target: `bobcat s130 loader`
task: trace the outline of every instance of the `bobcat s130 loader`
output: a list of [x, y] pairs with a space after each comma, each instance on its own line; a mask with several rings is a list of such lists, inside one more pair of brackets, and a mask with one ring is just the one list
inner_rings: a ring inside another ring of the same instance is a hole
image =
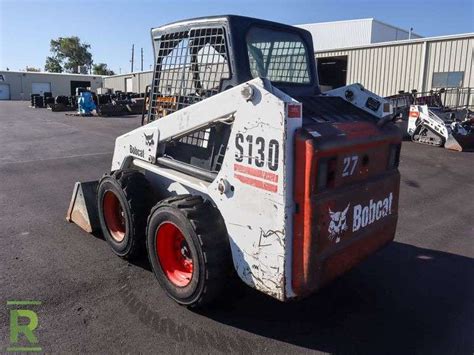
[[218, 16], [180, 21], [151, 30], [155, 63], [146, 124], [117, 138], [110, 171], [97, 181], [76, 184], [67, 218], [88, 231], [100, 230], [115, 254], [125, 258], [135, 257], [145, 250], [157, 279], [168, 295], [182, 305], [199, 306], [213, 302], [234, 275], [250, 286], [283, 302], [311, 294], [393, 240], [397, 222], [400, 175], [398, 169], [401, 139], [398, 129], [385, 116], [391, 111], [388, 104], [359, 85], [353, 85], [329, 95], [320, 93], [311, 35], [305, 30], [273, 22], [237, 16]]

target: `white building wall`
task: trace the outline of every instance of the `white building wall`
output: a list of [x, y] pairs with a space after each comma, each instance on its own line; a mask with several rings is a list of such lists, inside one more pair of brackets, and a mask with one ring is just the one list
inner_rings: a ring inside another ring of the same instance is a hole
[[316, 58], [338, 56], [347, 56], [347, 84], [360, 83], [369, 90], [383, 96], [388, 96], [396, 93], [400, 90], [407, 91], [418, 87], [421, 67], [419, 58], [421, 58], [422, 52], [422, 44], [415, 45], [384, 46], [369, 48], [352, 49], [340, 51], [319, 53], [316, 54]]
[[474, 61], [473, 57], [474, 33], [465, 35], [451, 36], [403, 41], [331, 51], [320, 51], [315, 54], [316, 58], [347, 56], [347, 84], [360, 83], [370, 90], [382, 96], [395, 95], [399, 90], [410, 91], [414, 89], [420, 92], [431, 90], [433, 73], [440, 72], [464, 71], [463, 87], [474, 87]]
[[132, 82], [133, 92], [144, 93], [147, 85], [152, 85], [153, 71], [143, 71], [145, 72], [140, 72], [125, 74], [121, 74], [112, 76], [104, 77], [103, 84], [104, 87], [113, 89], [116, 91], [126, 91], [126, 79], [131, 78]]
[[[404, 40], [409, 39], [409, 31], [393, 26], [384, 23], [374, 19], [372, 22], [371, 39], [370, 43], [377, 43], [391, 41]], [[411, 39], [423, 38], [412, 31]]]
[[[153, 71], [146, 71], [130, 74], [124, 74], [106, 77], [104, 77], [104, 87], [122, 91], [126, 91], [126, 80], [131, 79], [134, 92], [144, 93], [146, 90], [146, 86], [152, 84], [153, 76]], [[167, 87], [174, 85], [178, 77], [181, 78], [183, 75], [182, 69], [178, 69], [178, 71], [174, 70], [170, 70], [159, 83], [158, 89], [160, 92], [167, 93]], [[214, 77], [223, 71], [220, 69], [212, 68], [212, 65], [221, 66], [224, 64], [212, 64], [210, 68], [208, 65], [208, 73], [205, 77], [211, 84], [219, 80]], [[185, 82], [183, 86], [185, 88], [191, 88], [193, 79], [191, 70], [186, 70], [184, 77]]]
[[[307, 30], [312, 34], [314, 47], [316, 51], [328, 50], [358, 46], [367, 45], [375, 43], [399, 40], [408, 39], [409, 32], [407, 31], [371, 18], [367, 19], [362, 19], [342, 21], [296, 25], [296, 26]], [[422, 37], [412, 32], [412, 38], [420, 38]]]
[[148, 71], [146, 72], [142, 72], [140, 75], [140, 81], [139, 86], [137, 83], [137, 87], [139, 87], [140, 91], [140, 93], [144, 93], [147, 85], [151, 85], [153, 80], [153, 71]]
[[371, 38], [371, 26], [372, 19], [362, 19], [358, 20], [343, 21], [295, 25], [298, 27], [308, 30], [311, 34], [313, 38], [313, 43], [315, 50], [324, 50], [370, 44]]
[[117, 75], [111, 76], [104, 78], [103, 83], [103, 87], [112, 89], [115, 91], [121, 91], [125, 92], [125, 79], [131, 76], [127, 74], [128, 75]]
[[51, 87], [52, 96], [66, 95], [67, 96], [71, 95], [71, 81], [89, 81], [91, 85], [91, 90], [94, 91], [98, 88], [102, 87], [102, 76], [94, 75], [67, 74], [63, 73], [48, 73], [26, 72], [4, 71], [0, 71], [0, 74], [3, 76], [4, 80], [1, 84], [8, 84], [10, 88], [10, 96], [11, 100], [30, 100], [30, 97], [33, 83], [50, 83]]
[[431, 88], [432, 84], [433, 73], [438, 72], [457, 72], [462, 71], [464, 72], [463, 87], [474, 87], [474, 34], [469, 38], [461, 38], [457, 39], [433, 41], [428, 43], [427, 51], [428, 55], [426, 63], [426, 73], [427, 73], [424, 84], [426, 88]]
[[[347, 84], [360, 83], [370, 90], [380, 95], [385, 96], [396, 94], [399, 90], [410, 91], [415, 88], [418, 92], [432, 90], [432, 78], [434, 72], [464, 71], [463, 87], [474, 87], [474, 61], [473, 56], [474, 34], [461, 35], [432, 38], [426, 38], [367, 45], [343, 49], [319, 51], [315, 54], [316, 58], [346, 56], [348, 61], [347, 74]], [[152, 71], [103, 77], [104, 87], [125, 91], [125, 77], [133, 77], [133, 88], [140, 88], [140, 92], [144, 92], [146, 86], [152, 83]]]

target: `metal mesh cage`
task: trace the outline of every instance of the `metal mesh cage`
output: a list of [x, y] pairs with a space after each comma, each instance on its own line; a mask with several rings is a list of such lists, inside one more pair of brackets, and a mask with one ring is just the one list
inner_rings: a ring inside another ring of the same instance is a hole
[[269, 30], [256, 27], [250, 30], [247, 39], [247, 45], [251, 75], [254, 77], [264, 77], [274, 82], [280, 82], [306, 84], [311, 82], [308, 65], [308, 54], [305, 45], [299, 36], [295, 34]]
[[180, 142], [204, 148], [208, 147], [210, 132], [210, 128], [207, 128], [207, 129], [195, 132], [195, 133], [186, 136], [180, 139]]
[[151, 120], [156, 119], [183, 108], [219, 92], [221, 80], [228, 78], [230, 73], [225, 38], [224, 27], [212, 27], [210, 28], [202, 28], [162, 35], [157, 42], [157, 57], [151, 106]]
[[[229, 78], [230, 74], [224, 27], [209, 27], [189, 30], [162, 35], [157, 44], [158, 48], [153, 90], [150, 111], [151, 121], [162, 117], [216, 94], [220, 91], [221, 80]], [[191, 134], [180, 139], [180, 142], [203, 148], [208, 148], [210, 130], [206, 129]]]

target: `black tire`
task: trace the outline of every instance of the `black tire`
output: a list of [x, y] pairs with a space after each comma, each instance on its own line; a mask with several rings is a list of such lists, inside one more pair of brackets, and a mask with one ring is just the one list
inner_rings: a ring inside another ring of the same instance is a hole
[[[163, 200], [153, 208], [148, 219], [147, 234], [147, 251], [152, 268], [157, 279], [167, 294], [179, 304], [191, 307], [201, 307], [214, 301], [221, 293], [232, 274], [232, 262], [229, 242], [225, 224], [219, 212], [209, 201], [204, 201], [201, 196], [182, 195]], [[164, 257], [158, 254], [157, 244], [162, 245], [159, 238], [165, 238], [158, 234], [158, 229], [173, 224], [181, 233], [181, 238], [184, 237], [186, 248], [192, 261], [192, 274], [188, 284], [179, 286], [168, 277], [161, 263]]]
[[[147, 217], [154, 202], [153, 191], [150, 184], [143, 174], [135, 170], [129, 169], [127, 170], [119, 170], [110, 175], [106, 175], [99, 181], [97, 196], [97, 203], [101, 228], [104, 236], [114, 253], [121, 257], [128, 259], [134, 258], [144, 252], [146, 227]], [[122, 213], [121, 224], [122, 229], [118, 235], [112, 228], [111, 219], [107, 220], [110, 200], [113, 200], [116, 199], [115, 203], [119, 203], [119, 207]]]

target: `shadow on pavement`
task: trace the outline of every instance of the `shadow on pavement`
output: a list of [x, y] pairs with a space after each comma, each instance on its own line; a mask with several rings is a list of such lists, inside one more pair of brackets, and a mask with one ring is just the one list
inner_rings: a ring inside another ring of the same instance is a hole
[[[309, 298], [289, 303], [282, 303], [244, 285], [240, 282], [231, 282], [233, 288], [228, 296], [213, 307], [201, 310], [189, 310], [207, 318], [261, 336], [308, 349], [334, 353], [387, 354], [424, 353], [437, 354], [473, 354], [474, 347], [474, 259], [444, 252], [421, 248], [397, 242], [393, 242], [386, 248], [370, 258], [361, 265]], [[132, 261], [134, 265], [152, 272], [145, 253], [141, 259]], [[258, 353], [265, 349], [253, 349]]]
[[[142, 250], [140, 256], [137, 258], [130, 260], [126, 261], [133, 265], [137, 266], [148, 271], [152, 272], [152, 269], [150, 263], [148, 259], [146, 250]], [[97, 230], [90, 234], [93, 236], [98, 239], [100, 239], [106, 242], [105, 238], [100, 230]]]
[[290, 303], [281, 303], [244, 286], [227, 304], [199, 312], [204, 316], [233, 327], [305, 348], [336, 353], [459, 353], [472, 354], [474, 347], [474, 259], [395, 242], [388, 247], [342, 278], [308, 299]]

